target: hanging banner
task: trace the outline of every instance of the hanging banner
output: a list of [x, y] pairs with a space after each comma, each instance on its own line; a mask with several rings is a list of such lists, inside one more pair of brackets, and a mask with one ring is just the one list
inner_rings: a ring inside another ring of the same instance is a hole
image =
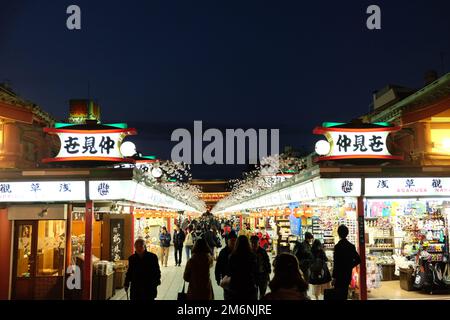
[[44, 132], [51, 134], [55, 134], [59, 137], [60, 143], [60, 149], [58, 155], [54, 158], [48, 158], [41, 160], [45, 163], [49, 162], [70, 161], [123, 161], [127, 158], [121, 154], [120, 147], [123, 139], [128, 135], [136, 134], [136, 130], [131, 128], [120, 129], [90, 130], [66, 129], [48, 128], [44, 128]]
[[316, 127], [313, 131], [314, 134], [324, 134], [328, 141], [321, 140], [316, 143], [316, 151], [319, 155], [318, 161], [345, 159], [388, 159], [403, 160], [402, 156], [392, 155], [387, 147], [387, 138], [389, 134], [400, 130], [400, 127], [359, 128]]

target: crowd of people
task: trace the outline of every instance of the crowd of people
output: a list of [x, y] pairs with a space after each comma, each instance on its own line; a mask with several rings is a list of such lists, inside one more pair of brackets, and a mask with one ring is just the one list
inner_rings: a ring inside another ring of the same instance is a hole
[[[245, 225], [240, 231], [232, 222], [215, 220], [208, 212], [198, 220], [176, 226], [172, 237], [164, 226], [160, 235], [160, 256], [161, 266], [167, 267], [169, 248], [172, 240], [174, 246], [175, 266], [181, 266], [183, 246], [185, 250], [187, 261], [182, 279], [188, 283], [186, 300], [213, 300], [214, 296], [210, 273], [216, 259], [213, 276], [218, 285], [223, 288], [224, 300], [308, 300], [308, 288], [312, 285], [312, 295], [317, 299], [327, 291], [332, 299], [346, 299], [354, 267], [360, 263], [360, 258], [354, 245], [347, 240], [348, 228], [344, 225], [339, 226], [338, 231], [340, 241], [334, 246], [333, 273], [328, 270], [327, 258], [321, 242], [313, 237], [311, 233], [305, 233], [305, 240], [296, 244], [293, 253], [282, 253], [276, 256], [272, 265], [267, 251], [270, 241], [269, 235], [259, 232], [253, 235]], [[146, 251], [143, 239], [137, 239], [135, 245], [135, 253], [129, 259], [129, 265], [125, 282], [125, 289], [130, 288], [130, 299], [156, 299], [157, 287], [161, 282], [161, 273], [157, 255]], [[222, 239], [226, 241], [222, 249]], [[273, 269], [273, 277], [270, 279]], [[270, 292], [266, 293], [269, 287]]]

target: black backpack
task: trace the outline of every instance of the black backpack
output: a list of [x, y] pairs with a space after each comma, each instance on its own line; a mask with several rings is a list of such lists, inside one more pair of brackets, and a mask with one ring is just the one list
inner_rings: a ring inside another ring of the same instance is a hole
[[309, 282], [313, 284], [322, 284], [330, 281], [330, 275], [326, 261], [325, 261], [321, 258], [315, 258], [312, 262], [310, 266], [309, 278]]

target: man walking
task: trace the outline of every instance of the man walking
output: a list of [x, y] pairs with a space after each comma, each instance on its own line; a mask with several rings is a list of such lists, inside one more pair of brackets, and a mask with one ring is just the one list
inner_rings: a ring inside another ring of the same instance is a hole
[[163, 225], [160, 235], [160, 254], [161, 264], [166, 267], [167, 267], [169, 251], [170, 250], [171, 236], [169, 232], [168, 234], [167, 228]]
[[[232, 231], [228, 234], [227, 241], [227, 246], [220, 251], [216, 264], [215, 269], [215, 277], [218, 285], [220, 286], [222, 279], [227, 276], [230, 276], [229, 263], [229, 258], [231, 254], [234, 249], [237, 237], [236, 232]], [[224, 297], [225, 301], [230, 299], [229, 289], [224, 287]]]
[[250, 239], [253, 252], [256, 254], [257, 258], [258, 271], [256, 277], [256, 284], [258, 288], [259, 292], [259, 300], [265, 295], [270, 277], [271, 270], [271, 266], [269, 257], [265, 249], [261, 248], [258, 236], [254, 235]]
[[175, 225], [175, 228], [173, 238], [174, 249], [175, 261], [175, 265], [177, 266], [181, 266], [183, 246], [185, 238], [185, 233], [180, 229], [178, 225]]
[[130, 299], [133, 300], [154, 300], [157, 295], [157, 288], [161, 283], [161, 274], [157, 256], [152, 253], [147, 251], [145, 247], [145, 243], [143, 239], [137, 239], [135, 242], [135, 253], [128, 258], [129, 263], [125, 281], [125, 289], [127, 293], [131, 282]]
[[351, 282], [352, 272], [353, 268], [360, 264], [361, 260], [359, 255], [354, 245], [347, 240], [347, 237], [349, 232], [348, 228], [344, 225], [340, 225], [338, 228], [338, 234], [341, 240], [334, 246], [334, 255], [333, 280], [334, 288], [338, 289], [339, 295], [343, 301], [347, 299], [348, 292], [348, 288]]

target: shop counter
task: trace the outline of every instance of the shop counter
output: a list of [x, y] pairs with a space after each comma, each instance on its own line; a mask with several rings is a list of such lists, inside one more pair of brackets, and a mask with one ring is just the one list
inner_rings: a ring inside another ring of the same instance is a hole
[[400, 285], [401, 289], [408, 291], [412, 291], [416, 290], [413, 285], [414, 283], [413, 272], [414, 274], [414, 269], [410, 268], [400, 268]]

